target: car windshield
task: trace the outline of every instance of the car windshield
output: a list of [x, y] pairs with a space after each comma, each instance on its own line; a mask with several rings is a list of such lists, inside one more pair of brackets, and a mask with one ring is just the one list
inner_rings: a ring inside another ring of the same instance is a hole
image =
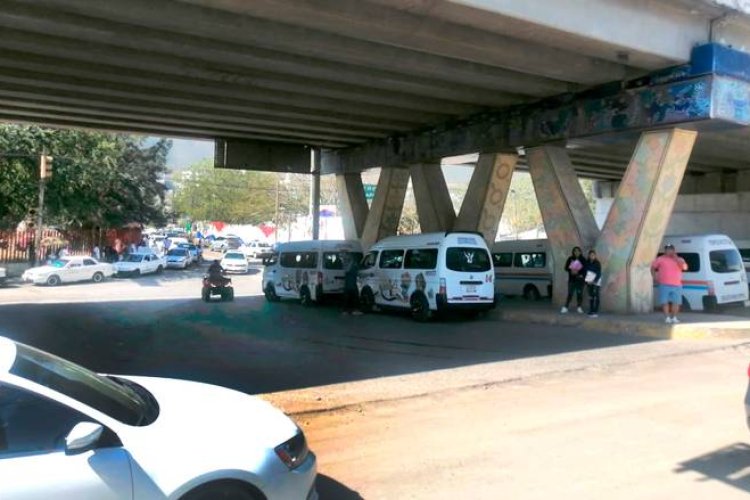
[[[17, 348], [16, 358], [11, 368], [10, 373], [46, 387], [89, 406], [127, 425], [148, 425], [156, 416], [151, 417], [154, 403], [127, 385], [97, 374], [69, 361], [22, 344], [16, 344]], [[146, 390], [138, 386], [141, 391]]]
[[53, 261], [52, 260], [51, 266], [55, 267], [56, 268], [62, 268], [64, 267], [70, 262], [69, 259], [57, 259]]
[[124, 261], [129, 262], [140, 262], [142, 261], [144, 256], [143, 255], [133, 254], [129, 254], [124, 260]]
[[491, 261], [488, 253], [484, 248], [468, 247], [452, 247], [447, 249], [446, 254], [446, 265], [451, 271], [466, 272], [482, 272], [491, 270]]
[[174, 249], [170, 250], [169, 251], [167, 255], [172, 256], [185, 256], [187, 252], [185, 249], [179, 248], [178, 249]]
[[226, 259], [238, 259], [245, 260], [245, 256], [243, 254], [239, 253], [228, 253], [224, 255]]

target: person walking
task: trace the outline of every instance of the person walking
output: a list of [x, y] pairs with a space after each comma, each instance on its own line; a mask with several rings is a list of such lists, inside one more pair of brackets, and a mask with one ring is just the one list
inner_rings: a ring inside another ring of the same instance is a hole
[[361, 311], [358, 310], [359, 304], [359, 293], [357, 285], [357, 280], [359, 268], [357, 260], [348, 251], [341, 254], [343, 267], [345, 272], [344, 287], [344, 299], [345, 301], [343, 314], [362, 315]]
[[576, 246], [572, 250], [571, 254], [566, 261], [564, 267], [568, 275], [568, 292], [565, 304], [561, 309], [561, 314], [567, 314], [573, 297], [575, 295], [577, 306], [577, 311], [580, 315], [584, 312], [582, 307], [584, 280], [585, 272], [584, 273], [585, 261], [582, 255], [582, 251], [580, 247]]
[[101, 261], [101, 251], [99, 246], [95, 244], [92, 250], [92, 255], [97, 261]]
[[588, 258], [585, 264], [584, 271], [584, 280], [587, 286], [587, 290], [590, 302], [588, 317], [592, 318], [597, 318], [600, 304], [600, 293], [602, 272], [601, 263], [598, 259], [596, 252], [593, 249], [588, 252]]
[[661, 304], [665, 317], [665, 323], [670, 324], [675, 324], [680, 322], [677, 317], [682, 301], [682, 273], [688, 270], [688, 266], [685, 260], [677, 255], [675, 247], [671, 243], [664, 246], [664, 254], [656, 258], [651, 267], [652, 275], [654, 279], [658, 284], [659, 303]]

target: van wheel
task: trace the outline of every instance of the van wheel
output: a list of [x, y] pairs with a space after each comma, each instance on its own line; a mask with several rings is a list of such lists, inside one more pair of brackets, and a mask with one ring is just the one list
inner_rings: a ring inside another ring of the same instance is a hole
[[273, 283], [269, 282], [266, 286], [265, 290], [264, 291], [265, 296], [268, 302], [278, 302], [280, 299], [275, 290], [275, 285], [274, 287]]
[[527, 300], [539, 301], [541, 297], [537, 288], [533, 285], [525, 285], [523, 292], [523, 297]]
[[704, 311], [714, 312], [718, 310], [718, 304], [717, 300], [715, 296], [704, 296], [702, 299]]
[[692, 309], [688, 300], [683, 296], [682, 298], [681, 309], [682, 311], [687, 312], [692, 310]]
[[368, 313], [372, 312], [374, 307], [375, 303], [374, 295], [370, 287], [364, 287], [360, 294], [360, 308], [363, 312]]
[[303, 306], [308, 307], [312, 305], [312, 301], [309, 289], [306, 285], [300, 289], [300, 302]]
[[412, 295], [410, 302], [412, 316], [416, 321], [425, 322], [431, 318], [432, 312], [429, 307], [429, 303], [426, 297], [422, 293]]
[[322, 304], [325, 302], [325, 298], [322, 285], [316, 285], [316, 301], [318, 304]]

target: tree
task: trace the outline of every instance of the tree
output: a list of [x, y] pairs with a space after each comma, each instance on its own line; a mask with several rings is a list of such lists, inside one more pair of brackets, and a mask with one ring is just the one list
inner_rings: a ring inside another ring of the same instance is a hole
[[48, 129], [35, 126], [0, 125], [0, 226], [13, 227], [37, 204], [39, 155], [44, 153], [53, 157], [53, 177], [47, 181], [45, 201], [45, 223], [65, 228], [118, 227], [131, 222], [162, 224], [165, 220], [163, 205], [165, 189], [162, 180], [166, 170], [166, 158], [172, 143], [167, 140], [159, 140], [149, 145], [146, 139], [127, 135], [85, 131]]

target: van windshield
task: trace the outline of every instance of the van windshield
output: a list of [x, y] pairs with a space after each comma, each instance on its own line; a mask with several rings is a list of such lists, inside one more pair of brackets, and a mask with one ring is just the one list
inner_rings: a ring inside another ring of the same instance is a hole
[[491, 270], [491, 263], [489, 254], [484, 248], [460, 247], [452, 247], [447, 249], [446, 254], [446, 265], [449, 270], [460, 272], [482, 272]]
[[744, 272], [744, 268], [740, 254], [736, 250], [728, 249], [718, 250], [710, 251], [709, 256], [712, 271], [719, 273]]

